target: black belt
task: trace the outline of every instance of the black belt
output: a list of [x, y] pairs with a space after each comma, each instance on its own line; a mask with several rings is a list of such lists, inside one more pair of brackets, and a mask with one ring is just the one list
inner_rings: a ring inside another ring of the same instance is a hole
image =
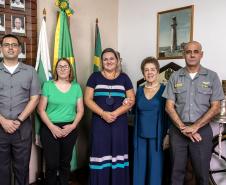
[[193, 125], [195, 123], [193, 122], [183, 122], [186, 126]]

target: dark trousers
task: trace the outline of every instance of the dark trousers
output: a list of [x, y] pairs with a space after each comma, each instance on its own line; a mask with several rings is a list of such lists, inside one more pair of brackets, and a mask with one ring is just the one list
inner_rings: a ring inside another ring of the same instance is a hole
[[15, 185], [28, 185], [29, 183], [29, 165], [31, 150], [32, 137], [27, 138], [22, 140], [20, 135], [20, 131], [18, 129], [15, 133], [11, 134], [4, 133], [4, 132], [1, 127], [0, 142], [0, 185], [10, 185], [11, 183], [11, 166], [12, 164], [15, 180]]
[[172, 166], [171, 185], [183, 185], [186, 171], [186, 167], [189, 154], [189, 156], [191, 160], [192, 166], [196, 176], [196, 181], [198, 185], [208, 185], [209, 173], [211, 155], [213, 134], [212, 130], [209, 124], [201, 128], [198, 132], [202, 138], [202, 142], [193, 142], [188, 138], [181, 133], [176, 127], [172, 126], [170, 130], [171, 157], [172, 162]]
[[[41, 140], [43, 147], [45, 160], [46, 162], [46, 171], [45, 175], [46, 179], [46, 185], [57, 185], [58, 183], [61, 185], [68, 185], [69, 178], [70, 172], [70, 163], [72, 155], [73, 148], [76, 140], [76, 130], [73, 130], [69, 135], [64, 138], [60, 138], [56, 139], [53, 136], [51, 132], [46, 126], [42, 126], [41, 131]], [[59, 181], [61, 182], [58, 182], [58, 176], [59, 177]]]

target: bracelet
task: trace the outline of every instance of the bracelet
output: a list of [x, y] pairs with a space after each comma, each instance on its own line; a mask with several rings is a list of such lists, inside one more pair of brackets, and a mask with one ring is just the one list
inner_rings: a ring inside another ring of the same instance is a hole
[[21, 119], [17, 118], [15, 119], [21, 123], [23, 122]]

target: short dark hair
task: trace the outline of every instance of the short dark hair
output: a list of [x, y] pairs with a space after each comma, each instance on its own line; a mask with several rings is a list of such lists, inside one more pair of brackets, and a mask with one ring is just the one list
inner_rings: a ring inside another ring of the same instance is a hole
[[17, 41], [20, 47], [21, 45], [20, 39], [16, 36], [11, 34], [7, 34], [3, 36], [1, 40], [1, 46], [2, 44], [4, 39], [7, 38], [15, 38]]
[[158, 60], [154, 57], [147, 57], [142, 61], [141, 66], [141, 70], [144, 75], [144, 69], [145, 65], [150, 63], [154, 65], [155, 65], [156, 68], [159, 73], [160, 67]]
[[58, 60], [55, 67], [54, 74], [54, 79], [55, 81], [58, 80], [57, 67], [59, 62], [62, 61], [66, 61], [68, 64], [70, 68], [69, 80], [70, 84], [74, 79], [74, 75], [73, 68], [69, 60], [70, 59], [65, 58], [62, 58], [58, 59]]

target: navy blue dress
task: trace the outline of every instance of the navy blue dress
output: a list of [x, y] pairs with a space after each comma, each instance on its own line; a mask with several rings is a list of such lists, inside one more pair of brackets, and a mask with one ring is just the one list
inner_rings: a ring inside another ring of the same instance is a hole
[[[108, 123], [97, 114], [93, 113], [92, 117], [91, 140], [90, 170], [90, 185], [129, 185], [129, 173], [128, 150], [128, 125], [127, 114], [120, 115], [113, 123]], [[95, 103], [99, 106], [105, 111], [113, 111], [122, 105], [123, 100], [126, 96], [126, 91], [132, 89], [132, 84], [129, 78], [125, 73], [121, 73], [117, 78], [113, 80], [109, 80], [104, 77], [100, 72], [94, 72], [90, 77], [86, 85], [94, 89], [94, 99]], [[106, 102], [106, 100], [109, 96], [113, 97], [114, 101], [112, 105]]]
[[168, 125], [168, 120], [165, 111], [165, 100], [162, 96], [165, 86], [161, 85], [157, 93], [149, 100], [145, 96], [144, 91], [144, 87], [139, 87], [136, 94], [136, 116], [134, 129], [134, 174], [133, 179], [134, 185], [162, 185], [163, 163], [163, 151], [162, 146], [163, 138], [166, 132]]

